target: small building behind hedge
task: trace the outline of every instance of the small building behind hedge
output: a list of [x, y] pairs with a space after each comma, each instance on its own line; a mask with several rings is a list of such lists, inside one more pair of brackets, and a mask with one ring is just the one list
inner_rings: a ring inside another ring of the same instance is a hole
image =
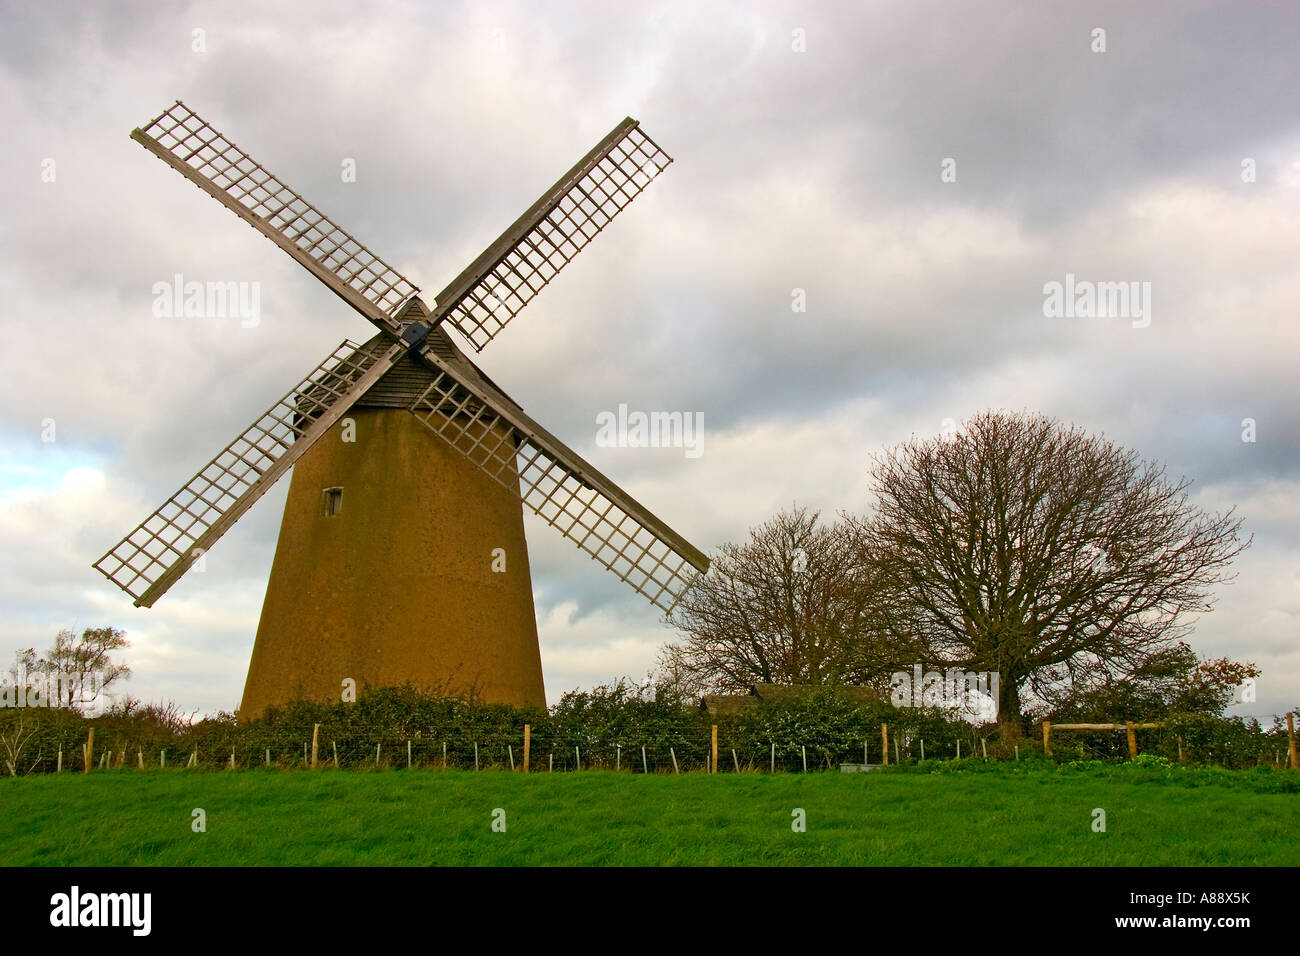
[[699, 707], [711, 717], [732, 716], [765, 702], [794, 702], [806, 699], [818, 693], [832, 693], [844, 699], [865, 702], [885, 701], [888, 697], [869, 687], [854, 686], [754, 684], [750, 686], [748, 694], [718, 695], [706, 695], [700, 698]]

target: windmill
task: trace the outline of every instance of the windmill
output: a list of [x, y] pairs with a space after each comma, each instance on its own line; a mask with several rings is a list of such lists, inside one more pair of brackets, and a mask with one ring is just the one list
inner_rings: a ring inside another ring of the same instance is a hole
[[709, 562], [702, 553], [525, 413], [460, 350], [449, 328], [480, 352], [530, 300], [672, 161], [629, 117], [620, 123], [428, 304], [409, 281], [179, 101], [130, 137], [267, 237], [379, 329], [366, 343], [343, 342], [93, 566], [142, 606], [151, 607], [292, 466], [293, 473], [240, 711], [242, 719], [294, 698], [339, 700], [342, 688], [407, 684], [449, 693], [477, 692], [484, 700], [545, 705], [523, 518], [524, 505], [667, 614]]

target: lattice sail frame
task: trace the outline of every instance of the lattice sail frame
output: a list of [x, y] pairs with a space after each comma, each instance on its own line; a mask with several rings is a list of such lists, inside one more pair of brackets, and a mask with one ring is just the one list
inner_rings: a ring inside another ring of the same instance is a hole
[[346, 339], [341, 345], [132, 531], [93, 565], [96, 569], [134, 598], [137, 606], [151, 606], [274, 482], [406, 352], [401, 345], [385, 343], [366, 349]]
[[[629, 118], [618, 125], [450, 284], [438, 299], [450, 304], [431, 314], [415, 296], [419, 289], [179, 101], [131, 137], [270, 239], [385, 333], [401, 337], [413, 317], [419, 326], [448, 320], [480, 351], [518, 312], [673, 160]], [[422, 355], [440, 374], [412, 410], [425, 425], [456, 447], [577, 545], [668, 614], [709, 562], [705, 556], [524, 414], [488, 382], [438, 333], [450, 351], [439, 361], [427, 346]], [[276, 480], [404, 354], [405, 348], [382, 335], [374, 348], [346, 342], [93, 566], [144, 606], [151, 606]]]
[[386, 331], [396, 331], [400, 327], [391, 319], [418, 288], [208, 123], [179, 101], [131, 136], [274, 241], [355, 308]]
[[668, 615], [709, 563], [706, 557], [576, 454], [518, 410], [509, 410], [510, 401], [468, 370], [448, 361], [431, 346], [422, 355], [438, 374], [410, 409], [419, 421], [467, 457], [580, 548]]
[[436, 319], [448, 321], [480, 352], [618, 213], [624, 209], [673, 161], [633, 120], [625, 119], [450, 285], [439, 295]]

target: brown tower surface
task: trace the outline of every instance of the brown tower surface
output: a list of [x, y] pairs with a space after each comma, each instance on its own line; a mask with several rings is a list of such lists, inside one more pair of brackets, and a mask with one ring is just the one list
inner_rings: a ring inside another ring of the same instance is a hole
[[337, 423], [295, 464], [239, 715], [241, 720], [254, 719], [268, 706], [298, 699], [340, 701], [345, 679], [354, 679], [356, 688], [411, 685], [424, 691], [462, 697], [474, 693], [487, 702], [546, 706], [520, 498], [423, 425], [406, 409], [433, 376], [424, 367], [405, 357], [373, 387], [345, 419]]

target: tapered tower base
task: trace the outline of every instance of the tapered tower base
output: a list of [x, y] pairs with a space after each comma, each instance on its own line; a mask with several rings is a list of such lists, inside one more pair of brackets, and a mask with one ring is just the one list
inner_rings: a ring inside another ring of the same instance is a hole
[[318, 441], [295, 465], [239, 715], [241, 721], [259, 716], [267, 706], [297, 699], [339, 701], [350, 678], [357, 688], [412, 685], [423, 691], [511, 704], [546, 706], [521, 501], [400, 408], [355, 408]]

